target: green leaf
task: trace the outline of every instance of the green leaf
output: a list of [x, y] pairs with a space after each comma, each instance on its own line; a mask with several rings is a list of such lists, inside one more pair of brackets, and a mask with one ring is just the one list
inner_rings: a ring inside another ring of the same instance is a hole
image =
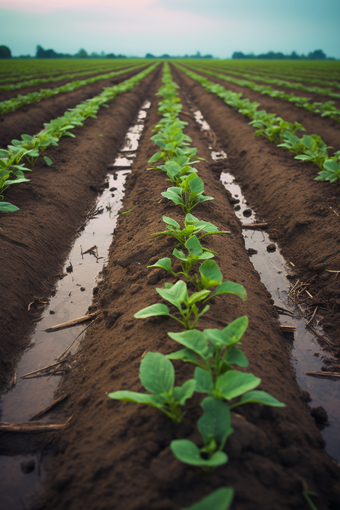
[[174, 360], [181, 360], [184, 362], [190, 362], [196, 364], [198, 364], [196, 357], [194, 352], [188, 349], [182, 349], [180, 350], [175, 352], [167, 355], [166, 357], [169, 359]]
[[191, 379], [187, 381], [180, 387], [175, 387], [173, 391], [173, 396], [176, 402], [177, 402], [181, 405], [185, 405], [186, 399], [191, 398], [195, 390], [196, 385], [196, 381], [193, 379]]
[[222, 330], [214, 329], [210, 329], [204, 330], [204, 334], [206, 335], [208, 339], [215, 343], [223, 344], [227, 346], [230, 346], [237, 343], [241, 338], [246, 330], [248, 325], [248, 320], [247, 316], [242, 316], [230, 323], [227, 327]]
[[169, 310], [167, 306], [163, 304], [155, 304], [141, 310], [134, 315], [135, 318], [145, 318], [153, 316], [167, 315], [170, 316]]
[[173, 339], [192, 351], [198, 354], [201, 358], [205, 359], [209, 349], [208, 347], [206, 338], [204, 334], [197, 330], [193, 329], [189, 330], [179, 333], [173, 333], [169, 332], [168, 335]]
[[171, 449], [176, 458], [185, 463], [190, 465], [204, 467], [216, 467], [226, 463], [228, 459], [227, 455], [223, 452], [217, 452], [212, 455], [209, 459], [203, 459], [197, 446], [192, 442], [188, 440], [184, 439], [174, 440], [171, 443]]
[[147, 268], [157, 267], [162, 268], [168, 271], [172, 272], [171, 261], [171, 259], [169, 258], [163, 258], [159, 260], [154, 264], [146, 267], [149, 267]]
[[181, 304], [188, 300], [188, 296], [187, 287], [184, 281], [180, 280], [169, 289], [156, 288], [156, 290], [160, 295], [164, 299], [168, 301], [176, 307], [181, 311]]
[[246, 291], [242, 285], [232, 282], [223, 282], [212, 295], [211, 297], [222, 294], [233, 294], [239, 297], [243, 300], [246, 300], [247, 296]]
[[260, 404], [277, 407], [285, 407], [285, 404], [280, 402], [278, 400], [267, 393], [266, 392], [257, 390], [258, 391], [252, 391], [247, 393], [243, 395], [239, 403], [237, 404], [255, 403]]
[[201, 290], [203, 291], [196, 292], [191, 295], [188, 301], [188, 305], [192, 306], [191, 305], [199, 301], [203, 301], [210, 293], [210, 291], [208, 290]]
[[204, 192], [204, 184], [201, 178], [197, 177], [194, 177], [189, 183], [189, 185], [192, 191], [198, 195]]
[[198, 427], [205, 445], [209, 444], [212, 437], [218, 443], [220, 444], [220, 449], [223, 449], [227, 438], [233, 431], [231, 424], [231, 416], [229, 406], [224, 402], [213, 397], [207, 397], [202, 401], [201, 406], [204, 412], [203, 416], [198, 421]]
[[220, 396], [228, 400], [230, 400], [241, 395], [246, 392], [255, 388], [261, 383], [261, 379], [252, 374], [239, 372], [234, 370], [231, 370], [219, 376], [216, 382], [216, 388], [215, 392], [216, 396]]
[[162, 404], [157, 400], [154, 395], [142, 394], [142, 393], [127, 391], [118, 391], [107, 394], [110, 398], [128, 402], [132, 402], [140, 404], [150, 405], [158, 408], [162, 408]]
[[44, 155], [44, 159], [47, 165], [50, 166], [54, 163], [53, 162], [49, 157], [45, 156]]
[[224, 487], [221, 487], [190, 507], [182, 510], [229, 510], [231, 504], [233, 499], [234, 493], [233, 489]]
[[177, 205], [183, 205], [184, 203], [183, 198], [179, 195], [176, 193], [168, 191], [160, 193], [163, 197], [167, 198], [172, 201]]
[[8, 213], [15, 212], [19, 210], [19, 208], [12, 204], [7, 202], [0, 202], [0, 212], [3, 213]]
[[213, 380], [210, 373], [206, 370], [203, 369], [199, 367], [196, 367], [194, 377], [196, 381], [196, 391], [198, 392], [211, 394], [212, 396], [214, 389], [214, 385]]
[[247, 367], [248, 365], [248, 361], [246, 357], [242, 351], [235, 346], [231, 346], [228, 350], [227, 356], [225, 360], [226, 363], [230, 365], [230, 364], [234, 364], [239, 366], [242, 367]]
[[203, 254], [203, 250], [201, 244], [195, 235], [193, 235], [186, 241], [185, 246], [191, 255], [200, 256]]
[[201, 275], [202, 282], [205, 289], [209, 287], [215, 286], [219, 286], [222, 282], [223, 276], [217, 264], [214, 260], [205, 260], [200, 266], [199, 271]]
[[175, 230], [180, 230], [180, 225], [176, 221], [171, 218], [164, 216], [162, 218], [164, 222], [168, 225], [172, 226]]
[[140, 379], [143, 386], [151, 393], [158, 394], [169, 393], [173, 387], [175, 378], [174, 368], [170, 360], [167, 359], [163, 354], [148, 352], [142, 360], [140, 367]]
[[162, 158], [164, 154], [164, 152], [156, 152], [151, 158], [148, 162], [151, 163], [155, 162]]

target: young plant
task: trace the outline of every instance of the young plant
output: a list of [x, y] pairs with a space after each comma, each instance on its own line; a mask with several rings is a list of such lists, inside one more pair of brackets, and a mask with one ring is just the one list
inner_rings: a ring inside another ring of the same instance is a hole
[[204, 190], [204, 184], [202, 180], [197, 176], [195, 172], [191, 172], [186, 178], [182, 180], [179, 187], [172, 187], [168, 188], [166, 192], [161, 193], [162, 196], [169, 199], [177, 205], [181, 205], [184, 212], [188, 213], [196, 206], [204, 201], [213, 200], [213, 197], [203, 196]]
[[210, 306], [208, 305], [204, 306], [201, 312], [195, 303], [203, 302], [209, 295], [211, 292], [207, 290], [194, 293], [189, 297], [186, 283], [180, 279], [175, 285], [167, 284], [165, 289], [156, 288], [156, 290], [162, 298], [170, 302], [174, 306], [176, 307], [181, 317], [181, 319], [171, 314], [167, 305], [159, 303], [152, 305], [141, 310], [134, 315], [135, 318], [145, 318], [153, 316], [168, 316], [174, 319], [187, 329], [193, 329], [198, 321], [199, 317], [209, 310]]
[[181, 415], [180, 406], [185, 405], [186, 400], [192, 397], [195, 389], [195, 381], [191, 379], [187, 381], [181, 386], [174, 387], [175, 377], [173, 365], [165, 356], [159, 353], [154, 353], [148, 352], [143, 359], [140, 366], [140, 379], [143, 386], [146, 390], [150, 392], [149, 394], [127, 391], [118, 391], [108, 394], [109, 398], [130, 402], [148, 405], [155, 407], [171, 418], [174, 423], [180, 423], [181, 419]]
[[[179, 223], [169, 217], [163, 216], [163, 220], [167, 226], [167, 230], [165, 231], [152, 234], [154, 236], [165, 235], [169, 235], [175, 238], [180, 244], [184, 246], [187, 240], [193, 236], [202, 233], [198, 239], [201, 239], [207, 235], [230, 233], [230, 231], [219, 231], [216, 226], [209, 222], [203, 221], [198, 219], [189, 213], [185, 217], [185, 224], [184, 229], [181, 230]], [[202, 249], [206, 251], [211, 251], [204, 248]]]
[[231, 424], [231, 416], [229, 407], [221, 401], [213, 397], [207, 397], [202, 401], [201, 406], [204, 412], [203, 416], [199, 419], [197, 425], [203, 441], [203, 446], [200, 450], [196, 444], [187, 439], [173, 440], [170, 445], [173, 453], [177, 459], [189, 465], [198, 466], [207, 471], [226, 463], [228, 459], [227, 455], [222, 451], [228, 437], [233, 431]]
[[240, 345], [240, 341], [247, 328], [248, 322], [248, 318], [244, 316], [235, 320], [222, 330], [214, 329], [207, 329], [202, 332], [197, 330], [186, 331], [179, 333], [167, 333], [171, 338], [186, 348], [167, 355], [167, 359], [179, 359], [185, 362], [189, 362], [206, 371], [210, 374], [214, 384], [219, 376], [228, 371], [233, 369], [232, 365], [237, 365], [241, 367], [248, 367], [248, 362], [244, 354], [236, 345]]
[[[206, 289], [194, 293], [189, 296], [187, 285], [183, 280], [179, 280], [176, 284], [166, 283], [164, 289], [158, 288], [156, 290], [162, 298], [168, 301], [176, 307], [182, 318], [180, 319], [170, 313], [168, 306], [160, 303], [144, 308], [135, 314], [134, 318], [146, 318], [152, 316], [159, 316], [163, 315], [171, 317], [177, 321], [187, 329], [191, 329], [195, 328], [197, 321], [203, 314], [209, 310], [210, 306], [204, 304], [210, 299], [221, 294], [233, 294], [246, 301], [246, 292], [243, 286], [232, 282], [225, 282], [219, 286], [215, 292], [211, 293], [211, 291]], [[197, 307], [198, 302], [201, 306], [202, 310]]]
[[317, 178], [316, 176], [315, 180], [322, 181], [328, 181], [332, 183], [335, 182], [340, 181], [340, 163], [336, 161], [333, 159], [327, 159], [324, 163], [323, 165], [324, 169], [319, 172]]

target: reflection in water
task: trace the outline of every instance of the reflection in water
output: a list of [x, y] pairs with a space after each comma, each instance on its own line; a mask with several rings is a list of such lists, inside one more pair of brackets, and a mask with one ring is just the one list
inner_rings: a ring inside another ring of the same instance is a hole
[[[289, 281], [286, 277], [289, 273], [289, 267], [276, 246], [276, 250], [272, 252], [267, 252], [267, 246], [272, 243], [267, 234], [260, 230], [242, 229], [246, 248], [251, 257], [251, 261], [258, 272], [263, 283], [271, 294], [276, 306], [290, 310], [295, 316], [280, 315], [281, 324], [285, 325], [296, 326], [291, 355], [291, 361], [296, 373], [297, 381], [302, 389], [309, 392], [312, 400], [310, 403], [311, 407], [323, 406], [326, 410], [329, 420], [322, 432], [326, 442], [326, 449], [336, 461], [340, 463], [340, 394], [339, 389], [340, 381], [307, 376], [305, 372], [320, 371], [323, 364], [322, 359], [327, 355], [319, 345], [315, 336], [306, 329], [306, 321], [301, 315], [300, 311], [296, 309], [287, 296], [290, 289]], [[257, 220], [255, 214], [250, 208], [243, 195], [240, 187], [234, 182], [234, 178], [230, 173], [222, 172], [220, 178], [225, 187], [238, 202], [235, 201], [235, 214], [243, 224], [253, 223]], [[211, 128], [200, 111], [196, 110], [194, 106], [190, 104], [192, 112], [202, 131], [211, 132]], [[212, 159], [216, 161], [222, 160], [227, 158], [226, 152], [218, 150], [215, 146], [209, 145]], [[322, 334], [319, 328], [317, 333]]]
[[[60, 376], [21, 379], [21, 375], [51, 365], [85, 328], [83, 324], [67, 329], [46, 333], [47, 328], [85, 315], [92, 301], [93, 289], [98, 281], [97, 276], [107, 259], [108, 251], [123, 201], [125, 181], [131, 170], [115, 170], [114, 167], [131, 165], [133, 161], [132, 151], [136, 150], [144, 125], [144, 120], [151, 103], [145, 102], [138, 115], [136, 123], [128, 130], [121, 150], [106, 180], [105, 188], [96, 205], [96, 210], [75, 242], [64, 266], [63, 275], [57, 286], [55, 294], [43, 312], [43, 319], [37, 323], [37, 327], [32, 336], [30, 346], [22, 357], [18, 365], [16, 386], [0, 398], [0, 417], [2, 421], [13, 422], [26, 422], [53, 401], [54, 395], [60, 381]], [[33, 459], [37, 462], [36, 457], [19, 455], [7, 456], [2, 455], [0, 459], [0, 509], [15, 510], [27, 508], [28, 504], [41, 480], [38, 475], [36, 466], [32, 473], [23, 473], [21, 463]], [[79, 344], [79, 339], [72, 348], [71, 352], [75, 352]], [[120, 155], [126, 151], [130, 153], [125, 159]]]

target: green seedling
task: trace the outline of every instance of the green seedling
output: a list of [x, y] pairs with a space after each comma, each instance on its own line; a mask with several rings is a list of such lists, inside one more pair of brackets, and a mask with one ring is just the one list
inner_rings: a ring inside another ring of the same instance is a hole
[[129, 210], [122, 213], [123, 214], [128, 214], [132, 212], [136, 206], [133, 207]]
[[[176, 307], [182, 318], [180, 319], [170, 313], [168, 306], [159, 303], [145, 308], [135, 314], [135, 318], [146, 318], [152, 316], [159, 316], [163, 315], [171, 317], [177, 321], [187, 329], [193, 329], [201, 316], [209, 310], [210, 306], [204, 304], [210, 299], [221, 294], [233, 294], [244, 300], [246, 299], [246, 292], [243, 286], [230, 282], [225, 282], [219, 286], [213, 293], [209, 290], [202, 290], [189, 295], [186, 283], [180, 279], [176, 284], [166, 283], [164, 289], [158, 288], [156, 290], [162, 298], [168, 301]], [[203, 309], [200, 311], [197, 304]]]
[[218, 377], [228, 371], [233, 369], [232, 365], [236, 365], [242, 367], [248, 367], [248, 362], [244, 354], [237, 346], [247, 328], [248, 322], [248, 318], [244, 316], [235, 320], [222, 330], [214, 329], [207, 329], [202, 332], [195, 329], [178, 333], [167, 333], [171, 338], [182, 345], [185, 348], [170, 354], [166, 356], [172, 360], [177, 359], [191, 363], [209, 373], [214, 385]]
[[205, 202], [203, 201], [213, 200], [213, 197], [203, 196], [204, 190], [204, 184], [202, 180], [194, 172], [189, 174], [186, 178], [181, 181], [180, 187], [172, 187], [168, 188], [166, 192], [162, 192], [161, 195], [166, 198], [167, 198], [176, 204], [182, 206], [183, 212], [188, 213], [195, 207], [200, 203]]
[[327, 159], [324, 162], [323, 166], [324, 170], [321, 170], [318, 174], [318, 175], [315, 179], [315, 180], [322, 181], [328, 181], [332, 183], [335, 182], [340, 181], [340, 163], [339, 163], [333, 159]]
[[197, 424], [203, 441], [204, 446], [200, 449], [192, 441], [185, 439], [175, 440], [171, 442], [171, 450], [178, 460], [187, 464], [194, 466], [198, 466], [205, 470], [210, 470], [221, 465], [226, 463], [228, 459], [227, 455], [222, 451], [228, 437], [233, 431], [231, 424], [231, 416], [229, 408], [225, 403], [212, 397], [207, 397], [202, 401], [201, 406], [204, 412], [203, 416], [199, 419]]
[[[165, 269], [178, 279], [182, 275], [194, 286], [199, 290], [205, 290], [214, 287], [218, 287], [216, 295], [224, 293], [234, 293], [246, 300], [246, 294], [244, 289], [241, 285], [231, 282], [222, 282], [223, 276], [216, 262], [210, 259], [214, 256], [211, 252], [203, 252], [203, 249], [196, 236], [192, 236], [185, 244], [190, 256], [186, 257], [182, 251], [175, 249], [172, 253], [181, 261], [182, 271], [177, 272], [173, 271], [170, 258], [162, 258], [153, 265], [147, 267], [157, 267]], [[205, 261], [200, 265], [198, 274], [191, 277], [189, 272], [194, 264], [201, 260]]]
[[174, 387], [175, 379], [174, 367], [171, 362], [162, 354], [148, 352], [143, 359], [140, 366], [140, 379], [143, 386], [149, 393], [148, 394], [128, 391], [118, 391], [108, 394], [109, 398], [130, 402], [148, 405], [155, 407], [171, 418], [174, 423], [180, 423], [181, 419], [181, 415], [180, 406], [185, 405], [186, 400], [192, 397], [195, 389], [195, 381], [191, 379], [187, 381], [181, 386]]
[[[166, 224], [168, 230], [152, 234], [154, 236], [165, 235], [169, 235], [175, 238], [180, 244], [184, 246], [187, 240], [191, 237], [200, 233], [203, 234], [198, 237], [199, 240], [208, 235], [230, 233], [229, 231], [219, 231], [216, 226], [209, 222], [203, 221], [198, 219], [189, 213], [185, 217], [185, 226], [183, 230], [181, 230], [180, 225], [176, 221], [169, 217], [163, 216], [163, 220]], [[202, 249], [206, 251], [211, 251], [204, 248]]]
[[327, 146], [322, 140], [320, 136], [316, 135], [304, 135], [300, 142], [302, 146], [303, 150], [303, 154], [295, 156], [295, 159], [306, 161], [310, 161], [317, 165], [320, 169], [324, 169], [323, 168], [324, 161], [328, 159], [328, 154], [327, 149], [332, 148]]
[[215, 383], [211, 375], [207, 370], [197, 367], [195, 370], [196, 392], [206, 393], [213, 396], [217, 399], [229, 401], [241, 396], [240, 400], [229, 405], [230, 409], [246, 404], [253, 403], [277, 407], [284, 407], [285, 405], [264, 391], [252, 391], [261, 383], [261, 379], [252, 374], [239, 372], [235, 370], [229, 370], [218, 377]]
[[193, 293], [190, 297], [188, 292], [186, 283], [180, 279], [175, 285], [167, 284], [165, 289], [156, 288], [156, 290], [162, 298], [169, 302], [176, 307], [181, 317], [181, 319], [171, 314], [167, 305], [159, 303], [152, 305], [141, 310], [134, 315], [135, 318], [145, 318], [153, 316], [168, 316], [174, 319], [187, 329], [191, 329], [194, 328], [200, 316], [209, 310], [210, 306], [208, 305], [203, 307], [201, 312], [195, 303], [201, 303], [210, 295], [210, 291], [206, 290]]
[[233, 489], [224, 487], [223, 487], [216, 490], [204, 498], [200, 501], [196, 503], [189, 508], [181, 510], [227, 510], [229, 509], [233, 499], [234, 493]]

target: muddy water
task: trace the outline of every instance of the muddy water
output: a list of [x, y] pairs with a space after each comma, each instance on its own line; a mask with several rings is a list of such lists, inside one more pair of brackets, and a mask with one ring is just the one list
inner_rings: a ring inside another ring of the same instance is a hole
[[[43, 312], [42, 320], [38, 322], [31, 339], [30, 345], [18, 364], [16, 383], [12, 389], [0, 398], [0, 420], [7, 422], [26, 422], [53, 401], [54, 395], [62, 376], [26, 378], [22, 380], [23, 375], [50, 365], [71, 345], [70, 351], [74, 353], [77, 349], [86, 325], [82, 324], [74, 327], [46, 333], [47, 328], [85, 315], [92, 301], [93, 289], [98, 282], [98, 274], [105, 264], [124, 196], [124, 185], [137, 149], [150, 102], [145, 102], [138, 114], [135, 124], [128, 130], [123, 145], [106, 178], [104, 191], [98, 200], [95, 210], [91, 212], [89, 220], [79, 234], [64, 266], [62, 277], [57, 286], [55, 292]], [[0, 509], [15, 510], [27, 507], [44, 473], [43, 466], [39, 466], [38, 455], [4, 455], [0, 456]], [[34, 469], [29, 473], [29, 467], [21, 465], [30, 461], [35, 461]]]
[[[321, 371], [324, 358], [331, 356], [319, 346], [318, 340], [306, 327], [307, 322], [303, 316], [302, 310], [297, 308], [288, 296], [291, 286], [288, 278], [294, 261], [286, 261], [281, 254], [277, 245], [275, 245], [275, 251], [268, 251], [266, 246], [273, 244], [268, 235], [262, 230], [242, 229], [246, 248], [254, 267], [258, 272], [263, 283], [271, 294], [276, 306], [290, 311], [293, 316], [280, 315], [280, 321], [282, 325], [296, 326], [293, 343], [287, 337], [287, 343], [291, 344], [291, 361], [296, 373], [297, 380], [301, 388], [309, 393], [311, 397], [310, 407], [322, 406], [327, 412], [329, 421], [322, 429], [322, 433], [326, 442], [326, 449], [336, 461], [340, 463], [340, 380], [333, 380], [305, 375], [307, 371]], [[222, 172], [220, 178], [225, 187], [236, 201], [240, 201], [234, 205], [236, 215], [243, 225], [261, 221], [244, 197], [240, 187], [234, 182], [234, 178], [230, 173]], [[191, 108], [193, 114], [202, 131], [209, 131], [210, 127], [199, 110]], [[210, 146], [212, 160], [220, 161], [227, 158], [226, 153]], [[319, 335], [323, 334], [321, 328], [313, 322], [313, 327]]]

